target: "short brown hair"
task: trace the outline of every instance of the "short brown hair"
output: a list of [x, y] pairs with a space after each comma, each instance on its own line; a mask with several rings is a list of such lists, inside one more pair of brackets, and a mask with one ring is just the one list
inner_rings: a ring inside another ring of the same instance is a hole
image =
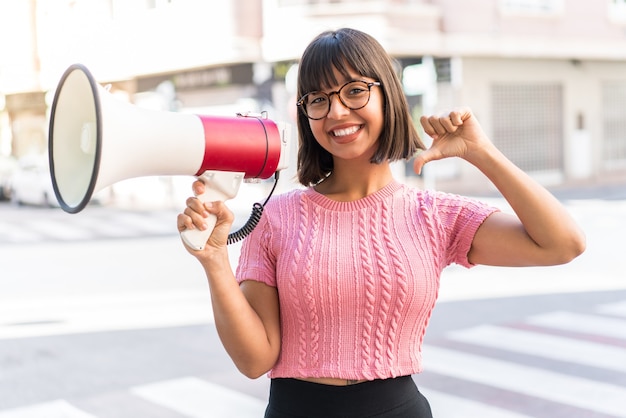
[[[390, 57], [378, 41], [369, 35], [357, 30], [345, 28], [332, 31], [326, 31], [317, 36], [305, 50], [299, 63], [297, 93], [298, 98], [311, 91], [328, 88], [338, 83], [334, 75], [334, 69], [349, 78], [348, 70], [351, 69], [361, 75], [381, 82], [383, 97], [384, 128], [378, 140], [378, 147], [370, 162], [379, 164], [385, 161], [395, 161], [412, 157], [418, 149], [425, 148], [415, 129], [401, 84]], [[318, 144], [311, 131], [308, 118], [303, 112], [299, 110], [297, 118], [299, 137], [298, 166], [298, 181], [305, 186], [316, 185], [333, 171], [333, 156]]]

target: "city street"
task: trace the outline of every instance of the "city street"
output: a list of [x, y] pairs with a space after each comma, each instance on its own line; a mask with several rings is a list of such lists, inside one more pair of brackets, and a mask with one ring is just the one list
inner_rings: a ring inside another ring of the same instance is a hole
[[[223, 315], [214, 315], [205, 271], [182, 243], [175, 223], [200, 173], [211, 172], [244, 173], [228, 179], [215, 175], [208, 187], [236, 214], [232, 232], [239, 231], [267, 196], [327, 181], [325, 191], [343, 201], [369, 192], [388, 176], [415, 187], [471, 195], [510, 212], [501, 190], [521, 211], [537, 249], [506, 232], [505, 222], [482, 230], [492, 245], [474, 252], [513, 265], [511, 252], [532, 253], [535, 260], [551, 260], [563, 231], [556, 216], [538, 226], [540, 193], [529, 196], [526, 180], [505, 159], [549, 189], [569, 210], [587, 234], [587, 251], [565, 266], [519, 268], [446, 266], [435, 286], [416, 273], [406, 288], [402, 268], [433, 253], [432, 269], [440, 268], [442, 240], [458, 217], [450, 205], [441, 204], [442, 223], [429, 222], [438, 215], [419, 211], [428, 226], [407, 233], [401, 211], [416, 202], [394, 202], [378, 211], [361, 205], [351, 224], [334, 217], [331, 207], [280, 212], [281, 232], [304, 274], [289, 272], [302, 281], [279, 289], [283, 303], [290, 290], [301, 295], [292, 311], [283, 308], [282, 322], [297, 319], [312, 359], [332, 357], [341, 371], [349, 361], [347, 340], [378, 364], [398, 355], [385, 340], [398, 335], [415, 335], [424, 328], [401, 310], [413, 293], [437, 291], [438, 300], [420, 344], [423, 369], [411, 376], [430, 403], [435, 418], [626, 418], [626, 208], [626, 0], [492, 0], [470, 1], [422, 0], [149, 0], [0, 1], [0, 351], [0, 418], [263, 418], [272, 382], [266, 375], [252, 381], [239, 372], [224, 349], [216, 329]], [[352, 281], [352, 265], [360, 268], [353, 303], [320, 306], [354, 293], [345, 283], [310, 289], [306, 272], [315, 269]], [[237, 268], [242, 242], [229, 246], [230, 263]], [[317, 259], [312, 241], [338, 257]], [[341, 346], [340, 355], [316, 355], [317, 348]], [[391, 238], [424, 241], [395, 246]], [[250, 326], [232, 328], [256, 337]], [[579, 237], [560, 249], [579, 248]], [[331, 318], [334, 335], [320, 318]], [[341, 235], [352, 226], [354, 238]], [[450, 251], [460, 240], [449, 239]]]
[[[175, 210], [133, 211], [91, 206], [78, 215], [67, 215], [58, 209], [18, 208], [3, 202], [0, 206], [0, 418], [138, 418], [262, 417], [270, 381], [264, 377], [252, 381], [240, 375], [222, 348], [214, 328], [207, 286], [200, 265], [183, 249], [175, 230]], [[438, 304], [426, 335], [424, 351], [425, 371], [414, 379], [430, 401], [436, 418], [495, 418], [626, 417], [626, 278], [621, 265], [626, 224], [626, 200], [574, 199], [567, 204], [588, 234], [588, 249], [581, 257], [568, 265], [549, 268], [510, 269], [479, 267], [468, 270], [453, 265], [444, 272]], [[232, 246], [232, 260], [236, 263], [238, 245]]]

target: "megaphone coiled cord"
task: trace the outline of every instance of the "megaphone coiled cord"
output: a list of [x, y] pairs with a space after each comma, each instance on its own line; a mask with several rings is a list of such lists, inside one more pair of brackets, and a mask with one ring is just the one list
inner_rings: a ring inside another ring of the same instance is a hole
[[250, 234], [257, 226], [261, 219], [265, 206], [275, 191], [279, 177], [279, 172], [277, 171], [274, 175], [275, 179], [274, 184], [266, 199], [262, 204], [257, 202], [253, 203], [252, 211], [246, 223], [238, 230], [229, 234], [227, 241], [228, 246], [229, 245], [236, 243], [242, 240]]
[[246, 223], [238, 230], [234, 232], [229, 234], [227, 242], [228, 246], [242, 240], [246, 237], [255, 229], [259, 222], [262, 216], [264, 208], [265, 207], [261, 204], [257, 202], [253, 205], [252, 211]]

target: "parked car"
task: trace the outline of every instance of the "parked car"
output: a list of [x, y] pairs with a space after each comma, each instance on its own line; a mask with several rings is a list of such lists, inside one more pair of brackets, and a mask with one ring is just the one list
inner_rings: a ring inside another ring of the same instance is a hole
[[18, 160], [17, 168], [12, 175], [10, 182], [11, 193], [10, 198], [13, 203], [21, 205], [26, 204], [44, 206], [59, 206], [53, 190], [52, 181], [50, 176], [48, 160], [46, 156], [42, 155], [28, 155]]
[[17, 162], [14, 157], [0, 155], [0, 200], [8, 200], [10, 197], [10, 181], [13, 174], [17, 167]]

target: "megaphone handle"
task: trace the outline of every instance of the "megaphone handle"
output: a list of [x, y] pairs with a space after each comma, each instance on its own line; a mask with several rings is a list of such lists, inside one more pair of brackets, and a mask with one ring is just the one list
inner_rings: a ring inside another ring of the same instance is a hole
[[[216, 171], [207, 171], [197, 178], [205, 184], [205, 192], [197, 196], [202, 202], [223, 201], [234, 198], [238, 191], [242, 180], [243, 180], [245, 173]], [[216, 215], [210, 215], [206, 219], [206, 230], [192, 229], [185, 230], [181, 232], [181, 237], [186, 245], [195, 250], [202, 250], [204, 247], [214, 228], [216, 221]]]

